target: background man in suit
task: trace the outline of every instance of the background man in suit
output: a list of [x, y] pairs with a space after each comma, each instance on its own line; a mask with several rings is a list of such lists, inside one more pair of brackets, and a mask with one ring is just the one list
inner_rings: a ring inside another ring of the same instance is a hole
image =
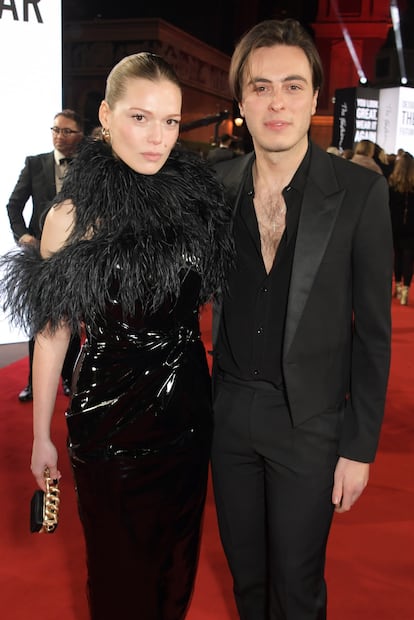
[[[11, 227], [15, 239], [18, 244], [38, 244], [40, 239], [42, 222], [46, 212], [51, 205], [55, 196], [60, 190], [63, 177], [70, 159], [74, 156], [77, 148], [83, 137], [82, 123], [79, 115], [73, 110], [65, 109], [55, 115], [51, 130], [54, 148], [53, 152], [26, 157], [25, 163], [15, 187], [9, 199], [7, 209]], [[62, 380], [64, 393], [69, 396], [71, 392], [71, 383], [73, 367], [80, 349], [80, 341], [79, 337], [73, 337], [62, 370]], [[28, 385], [19, 393], [19, 399], [23, 402], [32, 400], [32, 368], [34, 341], [29, 339], [29, 370]], [[28, 226], [23, 215], [26, 204], [31, 196], [33, 208]]]
[[387, 183], [383, 176], [323, 151], [307, 137], [322, 81], [322, 65], [312, 39], [296, 20], [268, 20], [257, 25], [241, 39], [234, 52], [230, 68], [230, 84], [253, 140], [254, 152], [215, 166], [234, 208], [233, 228], [237, 261], [229, 276], [229, 291], [224, 296], [214, 357], [214, 434], [212, 454], [213, 478], [221, 537], [234, 581], [234, 593], [242, 620], [322, 620], [326, 618], [326, 587], [324, 576], [326, 545], [334, 511], [349, 511], [367, 484], [370, 464], [375, 457], [384, 408], [390, 361], [392, 250]]

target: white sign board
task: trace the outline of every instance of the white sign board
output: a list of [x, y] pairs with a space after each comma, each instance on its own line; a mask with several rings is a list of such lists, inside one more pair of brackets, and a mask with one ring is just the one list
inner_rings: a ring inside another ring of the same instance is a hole
[[[15, 246], [8, 219], [6, 207], [10, 195], [16, 183], [26, 156], [51, 151], [53, 147], [50, 128], [55, 114], [62, 109], [62, 31], [61, 0], [0, 0], [0, 100], [0, 108], [2, 147], [0, 151], [0, 168], [1, 172], [0, 195], [0, 255]], [[27, 336], [16, 331], [2, 313], [0, 299], [0, 344], [27, 340]], [[31, 214], [31, 202], [28, 202], [23, 215], [28, 222]]]
[[377, 137], [378, 144], [384, 149], [386, 153], [396, 153], [400, 147], [414, 155], [414, 88], [406, 87], [394, 87], [380, 89], [379, 102], [379, 111]]

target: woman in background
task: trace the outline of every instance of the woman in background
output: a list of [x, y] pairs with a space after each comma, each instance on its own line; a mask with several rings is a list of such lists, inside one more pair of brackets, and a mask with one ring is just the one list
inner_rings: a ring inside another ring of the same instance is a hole
[[400, 299], [401, 305], [408, 305], [409, 288], [412, 280], [414, 257], [414, 161], [411, 153], [405, 152], [396, 159], [393, 170], [388, 179], [390, 195], [390, 205], [394, 247], [394, 273], [395, 285], [394, 296]]
[[182, 92], [175, 72], [161, 57], [150, 53], [138, 53], [120, 60], [108, 77], [105, 98], [98, 111], [104, 140], [88, 139], [67, 174], [61, 194], [45, 220], [40, 252], [33, 249], [9, 257], [5, 282], [9, 310], [36, 333], [34, 364], [34, 438], [31, 469], [40, 487], [44, 489], [43, 471], [48, 466], [52, 479], [60, 479], [57, 451], [49, 435], [60, 371], [71, 334], [85, 325], [87, 338], [75, 370], [73, 398], [67, 412], [68, 448], [76, 486], [80, 516], [86, 540], [90, 615], [93, 620], [181, 620], [186, 614], [196, 574], [202, 514], [205, 500], [212, 424], [209, 371], [199, 329], [199, 307], [222, 289], [232, 254], [228, 233], [229, 213], [211, 170], [197, 155], [175, 150], [181, 116]]
[[376, 162], [374, 158], [375, 152], [375, 143], [367, 139], [363, 139], [357, 143], [354, 149], [354, 153], [350, 161], [357, 164], [365, 167], [378, 173], [379, 174], [383, 174], [382, 170]]

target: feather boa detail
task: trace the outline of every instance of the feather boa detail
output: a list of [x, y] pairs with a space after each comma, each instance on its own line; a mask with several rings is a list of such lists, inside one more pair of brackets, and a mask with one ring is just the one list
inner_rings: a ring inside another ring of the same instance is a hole
[[[64, 320], [76, 331], [81, 320], [92, 323], [97, 314], [104, 314], [114, 281], [119, 282], [118, 301], [126, 314], [134, 313], [137, 299], [148, 313], [156, 311], [166, 299], [176, 298], [179, 293], [181, 271], [191, 265], [201, 275], [200, 305], [223, 289], [227, 270], [233, 259], [233, 249], [230, 237], [230, 209], [225, 203], [222, 191], [207, 163], [194, 153], [174, 151], [162, 169], [155, 175], [140, 175], [112, 155], [111, 148], [103, 142], [87, 140], [71, 165], [58, 200], [71, 199], [76, 206], [76, 225], [66, 245], [48, 259], [42, 259], [37, 248], [15, 249], [0, 259], [4, 274], [0, 288], [5, 310], [15, 324], [33, 334], [49, 325], [53, 330]], [[93, 229], [92, 239], [84, 240]]]

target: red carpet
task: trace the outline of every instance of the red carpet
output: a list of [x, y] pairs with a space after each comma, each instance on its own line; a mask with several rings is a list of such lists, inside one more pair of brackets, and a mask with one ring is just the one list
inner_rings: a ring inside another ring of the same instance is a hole
[[[329, 620], [413, 620], [414, 568], [414, 306], [402, 307], [393, 301], [393, 347], [392, 368], [384, 427], [377, 459], [372, 468], [370, 484], [351, 513], [335, 517], [328, 550], [327, 575], [329, 594]], [[2, 508], [0, 512], [0, 560], [1, 616], [7, 620], [27, 620], [34, 617], [44, 620], [88, 620], [85, 592], [84, 549], [65, 446], [65, 423], [63, 414], [67, 401], [61, 392], [58, 396], [54, 424], [54, 436], [60, 455], [62, 505], [59, 529], [52, 535], [29, 534], [29, 512], [30, 495], [36, 489], [30, 471], [31, 433], [31, 404], [17, 402], [17, 395], [27, 379], [27, 358], [0, 370], [0, 391], [2, 398], [0, 417], [1, 448], [0, 455], [0, 484]], [[237, 620], [232, 594], [232, 584], [218, 537], [213, 498], [210, 488], [207, 504], [198, 578], [188, 620]], [[209, 327], [210, 316], [208, 310], [203, 314], [204, 338], [208, 348], [211, 335]], [[126, 620], [140, 620], [139, 611]]]

